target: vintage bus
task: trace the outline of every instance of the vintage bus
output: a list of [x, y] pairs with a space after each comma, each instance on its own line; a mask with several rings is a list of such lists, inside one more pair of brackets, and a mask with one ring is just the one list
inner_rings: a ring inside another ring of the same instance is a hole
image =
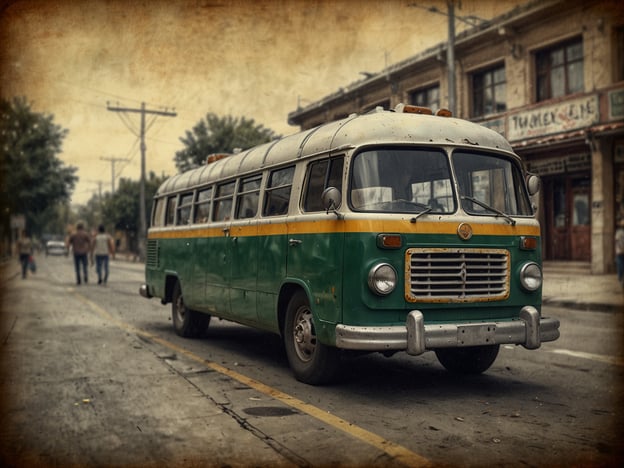
[[350, 352], [379, 352], [389, 355], [403, 350], [413, 356], [432, 350], [446, 369], [463, 373], [484, 373], [495, 360], [501, 344], [519, 344], [530, 350], [559, 337], [559, 320], [541, 316], [542, 271], [540, 229], [530, 197], [539, 190], [539, 179], [525, 172], [521, 161], [501, 134], [471, 122], [451, 117], [448, 112], [401, 104], [391, 111], [378, 108], [364, 115], [357, 114], [231, 155], [211, 155], [204, 166], [173, 176], [160, 186], [154, 199], [146, 245], [146, 281], [139, 294], [172, 304], [172, 320], [176, 333], [187, 338], [203, 336], [212, 316], [262, 329], [282, 336], [290, 367], [298, 380], [311, 384], [330, 382], [339, 368], [341, 355]]

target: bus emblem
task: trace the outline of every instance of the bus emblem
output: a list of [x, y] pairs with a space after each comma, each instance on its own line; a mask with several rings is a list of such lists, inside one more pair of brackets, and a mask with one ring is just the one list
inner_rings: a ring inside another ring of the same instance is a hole
[[468, 240], [472, 237], [473, 233], [473, 230], [471, 226], [467, 223], [461, 223], [458, 227], [457, 232], [459, 237], [463, 240]]

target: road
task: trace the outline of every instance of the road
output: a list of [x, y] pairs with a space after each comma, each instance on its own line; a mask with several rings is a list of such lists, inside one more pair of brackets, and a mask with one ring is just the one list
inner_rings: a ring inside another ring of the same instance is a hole
[[22, 281], [14, 265], [5, 266], [0, 285], [2, 292], [2, 407], [0, 411], [0, 442], [2, 466], [426, 466], [546, 466], [559, 465], [622, 466], [621, 434], [624, 362], [621, 346], [624, 327], [621, 314], [548, 308], [545, 314], [560, 317], [562, 338], [535, 351], [505, 345], [493, 367], [483, 376], [455, 376], [444, 371], [431, 352], [416, 358], [400, 353], [390, 358], [375, 354], [346, 359], [338, 383], [318, 388], [299, 383], [291, 376], [279, 337], [213, 318], [207, 339], [185, 340], [173, 334], [169, 307], [137, 295], [143, 276], [141, 265], [116, 261], [112, 267], [108, 286], [96, 286], [93, 269], [89, 285], [75, 286], [71, 258], [40, 256], [38, 274]]

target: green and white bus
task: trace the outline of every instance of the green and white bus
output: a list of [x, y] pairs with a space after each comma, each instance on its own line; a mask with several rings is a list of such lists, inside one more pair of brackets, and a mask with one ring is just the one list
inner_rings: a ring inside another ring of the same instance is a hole
[[466, 373], [484, 373], [495, 360], [501, 344], [519, 344], [530, 350], [559, 337], [559, 320], [541, 316], [542, 271], [540, 229], [530, 197], [539, 191], [539, 179], [525, 172], [520, 159], [501, 135], [477, 124], [423, 108], [401, 104], [389, 111], [378, 108], [367, 114], [351, 116], [231, 155], [211, 155], [204, 166], [173, 176], [161, 185], [154, 199], [146, 247], [146, 281], [139, 290], [145, 298], [158, 297], [163, 304], [171, 303], [174, 330], [183, 337], [203, 336], [213, 316], [279, 334], [283, 339], [288, 360], [296, 379], [313, 385], [328, 382], [336, 375], [343, 352], [379, 352], [389, 355], [401, 351], [415, 356], [431, 350], [447, 370]]

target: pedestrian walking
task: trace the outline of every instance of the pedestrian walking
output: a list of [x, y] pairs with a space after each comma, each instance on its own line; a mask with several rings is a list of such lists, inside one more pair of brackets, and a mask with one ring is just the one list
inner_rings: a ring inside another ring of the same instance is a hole
[[27, 234], [27, 230], [21, 230], [20, 237], [17, 241], [17, 250], [22, 270], [22, 278], [26, 279], [30, 263], [32, 259], [33, 249], [33, 244], [31, 238]]
[[624, 287], [624, 219], [619, 221], [616, 231], [615, 236], [615, 251], [617, 270], [618, 280], [623, 289]]
[[72, 247], [74, 258], [74, 264], [77, 284], [81, 285], [81, 277], [80, 270], [82, 266], [84, 282], [88, 284], [88, 256], [91, 250], [92, 241], [91, 237], [85, 229], [83, 222], [78, 222], [76, 226], [76, 231], [68, 238], [67, 247]]
[[115, 246], [112, 237], [106, 232], [103, 224], [98, 227], [98, 232], [94, 239], [93, 248], [93, 253], [95, 257], [96, 272], [98, 277], [98, 284], [106, 284], [109, 276], [109, 256], [115, 257]]

